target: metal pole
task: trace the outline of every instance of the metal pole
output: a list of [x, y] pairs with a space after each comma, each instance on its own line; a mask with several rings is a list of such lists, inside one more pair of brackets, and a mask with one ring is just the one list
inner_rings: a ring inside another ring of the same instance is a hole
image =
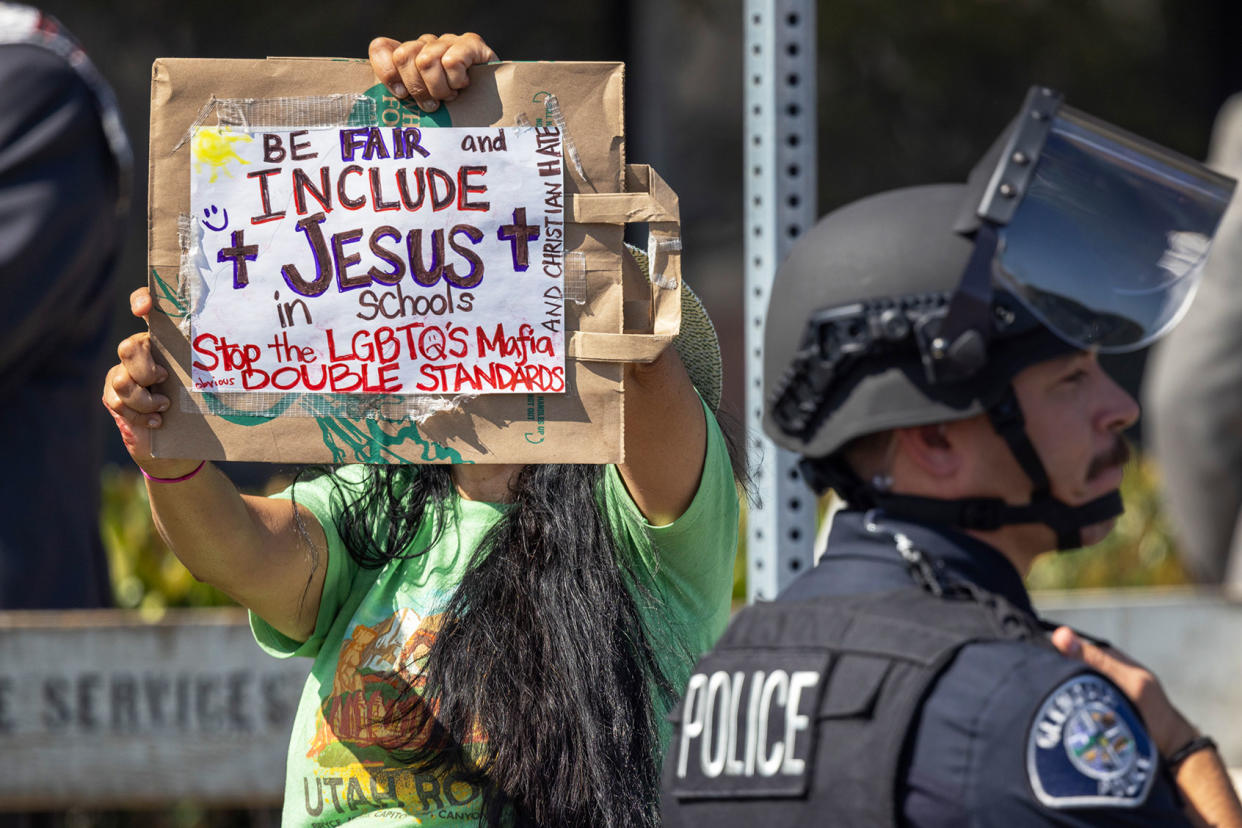
[[816, 216], [816, 181], [815, 6], [813, 0], [745, 0], [745, 209], [746, 213], [745, 250], [746, 412], [748, 456], [759, 499], [747, 513], [748, 601], [771, 599], [794, 577], [812, 565], [817, 501], [801, 479], [793, 454], [777, 447], [763, 435], [763, 325], [774, 272], [800, 234], [812, 225]]

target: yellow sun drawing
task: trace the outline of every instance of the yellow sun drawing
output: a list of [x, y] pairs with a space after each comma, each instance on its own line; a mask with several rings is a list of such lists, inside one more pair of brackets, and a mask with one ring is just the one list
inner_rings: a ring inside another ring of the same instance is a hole
[[219, 172], [223, 171], [227, 176], [232, 177], [228, 169], [229, 161], [235, 160], [242, 164], [250, 163], [239, 156], [233, 148], [236, 142], [251, 142], [253, 137], [243, 134], [232, 134], [218, 127], [200, 127], [195, 131], [192, 142], [192, 157], [196, 173], [201, 173], [204, 163], [212, 168], [209, 181], [215, 183]]

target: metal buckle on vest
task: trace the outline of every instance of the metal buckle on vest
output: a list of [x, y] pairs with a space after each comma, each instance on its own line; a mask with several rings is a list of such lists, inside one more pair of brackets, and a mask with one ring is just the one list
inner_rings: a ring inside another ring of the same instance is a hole
[[904, 534], [897, 532], [893, 534], [897, 551], [907, 563], [910, 570], [918, 582], [935, 596], [940, 597], [944, 596], [944, 588], [937, 576], [931, 563], [923, 552]]
[[864, 517], [864, 528], [869, 532], [875, 534], [883, 533], [889, 535], [915, 581], [938, 598], [944, 596], [944, 587], [936, 574], [933, 562], [913, 542], [908, 536], [903, 533], [887, 529], [876, 521], [876, 510], [868, 510]]
[[997, 594], [975, 587], [973, 591], [977, 600], [989, 610], [997, 624], [1000, 632], [1007, 638], [1016, 639], [1029, 638], [1034, 630], [1038, 630], [1038, 620], [1016, 607], [1007, 599]]

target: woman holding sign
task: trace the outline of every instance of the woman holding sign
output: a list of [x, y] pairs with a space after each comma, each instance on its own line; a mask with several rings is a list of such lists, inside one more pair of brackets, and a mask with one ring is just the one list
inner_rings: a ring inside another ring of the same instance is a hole
[[[626, 369], [626, 462], [616, 466], [516, 465], [354, 466], [301, 483], [272, 498], [243, 496], [211, 463], [153, 458], [150, 438], [172, 401], [151, 388], [168, 378], [144, 332], [122, 341], [102, 395], [133, 458], [147, 478], [153, 515], [162, 535], [195, 576], [222, 589], [250, 610], [256, 639], [276, 656], [301, 655], [315, 659], [296, 718], [288, 759], [284, 824], [340, 823], [369, 815], [399, 824], [445, 825], [477, 820], [546, 825], [655, 825], [663, 717], [686, 678], [694, 655], [709, 647], [727, 622], [739, 508], [729, 452], [714, 413], [719, 397], [719, 350], [708, 322], [698, 342], [680, 342], [655, 361]], [[477, 35], [426, 37], [403, 43], [381, 37], [371, 44], [371, 67], [394, 95], [433, 110], [469, 85], [468, 67], [497, 57]], [[153, 304], [145, 287], [131, 297], [132, 312], [145, 319]], [[709, 359], [680, 357], [697, 349]]]

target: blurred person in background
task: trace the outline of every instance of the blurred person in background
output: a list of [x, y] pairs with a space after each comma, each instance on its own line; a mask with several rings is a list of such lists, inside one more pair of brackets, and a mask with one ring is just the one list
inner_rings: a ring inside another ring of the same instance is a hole
[[[1147, 446], [1156, 458], [1169, 519], [1178, 541], [1181, 560], [1194, 582], [1242, 586], [1242, 450], [1242, 204], [1236, 199], [1224, 216], [1196, 297], [1179, 326], [1152, 350], [1143, 386]], [[1235, 94], [1219, 109], [1209, 150], [1208, 165], [1229, 176], [1242, 176], [1242, 94]]]
[[98, 394], [97, 378], [108, 356], [115, 283], [113, 276], [126, 218], [131, 156], [113, 93], [71, 34], [55, 18], [27, 6], [0, 3], [0, 293], [0, 432], [6, 440], [0, 489], [0, 609], [91, 608], [112, 605], [107, 563], [99, 532], [99, 490], [106, 420], [92, 414]]

